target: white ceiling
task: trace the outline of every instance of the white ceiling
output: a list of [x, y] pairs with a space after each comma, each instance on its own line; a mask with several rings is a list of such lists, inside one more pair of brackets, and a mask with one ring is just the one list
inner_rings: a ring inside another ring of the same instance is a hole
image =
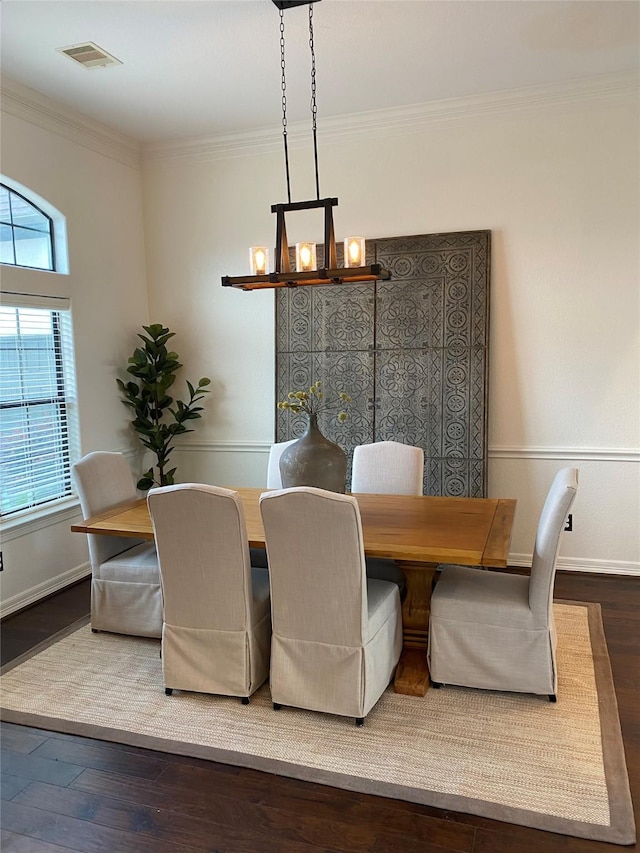
[[[55, 99], [142, 142], [209, 137], [277, 126], [280, 122], [279, 12], [270, 0], [3, 0], [1, 7], [1, 67], [3, 75]], [[639, 74], [639, 0], [324, 0], [314, 4], [319, 127], [323, 117], [336, 116], [615, 74]], [[309, 120], [308, 6], [285, 10], [288, 111], [289, 122]], [[90, 40], [122, 61], [122, 65], [88, 71], [55, 50]]]

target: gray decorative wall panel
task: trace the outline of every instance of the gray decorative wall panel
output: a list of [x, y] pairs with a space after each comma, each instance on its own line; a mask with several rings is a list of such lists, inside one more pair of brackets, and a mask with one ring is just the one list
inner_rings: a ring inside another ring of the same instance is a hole
[[[323, 433], [346, 449], [350, 465], [354, 446], [374, 441], [395, 440], [425, 448], [424, 494], [484, 496], [486, 491], [487, 387], [490, 249], [490, 231], [478, 231], [367, 240], [367, 259], [391, 270], [392, 280], [385, 282], [277, 290], [276, 295], [276, 397], [282, 401], [290, 390], [307, 389], [315, 380], [322, 379], [327, 399], [332, 400], [343, 390], [353, 398], [346, 423], [340, 425], [332, 413], [318, 419]], [[278, 409], [275, 440], [282, 441], [302, 434], [305, 418]]]

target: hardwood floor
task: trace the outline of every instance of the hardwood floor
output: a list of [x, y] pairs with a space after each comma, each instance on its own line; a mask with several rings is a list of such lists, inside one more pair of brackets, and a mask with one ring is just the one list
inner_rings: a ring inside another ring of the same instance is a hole
[[[616, 849], [637, 850], [552, 834], [468, 815], [306, 783], [246, 769], [2, 723], [2, 830], [0, 846], [5, 853], [94, 853], [272, 853], [407, 853], [415, 850], [424, 853], [557, 853], [604, 853]], [[619, 707], [636, 820], [640, 824], [640, 582], [637, 578], [566, 574], [556, 576], [556, 598], [601, 602]], [[0, 627], [4, 663], [89, 612], [89, 583], [85, 580], [20, 613], [6, 618]]]

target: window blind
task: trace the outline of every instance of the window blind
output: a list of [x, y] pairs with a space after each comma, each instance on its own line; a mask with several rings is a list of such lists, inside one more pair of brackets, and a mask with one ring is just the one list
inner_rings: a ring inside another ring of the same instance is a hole
[[6, 295], [0, 313], [0, 512], [5, 516], [72, 495], [70, 466], [77, 456], [78, 440], [76, 399], [71, 320], [68, 300]]

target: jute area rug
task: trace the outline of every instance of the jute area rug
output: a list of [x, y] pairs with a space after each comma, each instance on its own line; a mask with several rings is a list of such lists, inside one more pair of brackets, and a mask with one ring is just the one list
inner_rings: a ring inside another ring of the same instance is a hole
[[91, 632], [87, 624], [13, 665], [0, 679], [3, 720], [213, 760], [368, 793], [411, 801], [575, 836], [623, 844], [634, 843], [635, 829], [617, 707], [599, 605], [561, 602], [555, 604], [560, 679], [557, 705], [542, 697], [449, 687], [429, 691], [424, 698], [401, 696], [388, 689], [359, 730], [351, 719], [288, 708], [274, 713], [267, 684], [244, 706], [233, 698], [178, 692], [164, 696], [158, 640]]

